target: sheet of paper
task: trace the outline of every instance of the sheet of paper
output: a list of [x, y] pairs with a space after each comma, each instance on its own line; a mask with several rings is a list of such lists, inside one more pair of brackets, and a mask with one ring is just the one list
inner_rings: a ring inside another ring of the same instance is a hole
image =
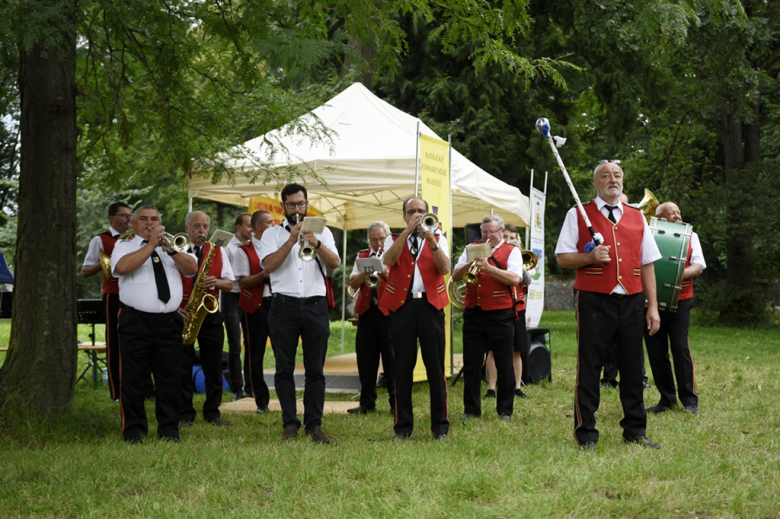
[[233, 234], [223, 230], [217, 229], [212, 235], [211, 239], [209, 241], [217, 247], [226, 247], [233, 237]]
[[489, 258], [491, 255], [491, 248], [489, 242], [484, 244], [474, 245], [469, 245], [466, 247], [467, 259], [468, 262], [471, 262], [475, 260], [480, 257], [483, 258]]
[[300, 230], [309, 230], [315, 234], [322, 234], [326, 225], [327, 219], [324, 217], [307, 217], [303, 219], [303, 224]]
[[357, 270], [360, 272], [370, 273], [377, 272], [382, 272], [383, 268], [382, 261], [375, 257], [373, 258], [359, 258], [356, 260], [357, 266]]

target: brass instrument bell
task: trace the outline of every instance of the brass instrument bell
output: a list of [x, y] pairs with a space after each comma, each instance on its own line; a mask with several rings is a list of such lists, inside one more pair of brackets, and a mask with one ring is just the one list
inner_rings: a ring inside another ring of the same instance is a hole
[[649, 224], [650, 219], [656, 215], [656, 210], [660, 204], [652, 192], [645, 188], [644, 192], [644, 196], [638, 205], [638, 209], [642, 212], [646, 219]]
[[438, 229], [439, 221], [437, 215], [433, 213], [427, 213], [422, 216], [420, 223], [420, 228], [423, 233], [430, 232], [434, 232]]

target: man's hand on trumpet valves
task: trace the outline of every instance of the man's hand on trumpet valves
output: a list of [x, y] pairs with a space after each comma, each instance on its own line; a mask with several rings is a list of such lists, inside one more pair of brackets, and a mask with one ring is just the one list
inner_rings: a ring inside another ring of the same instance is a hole
[[160, 245], [160, 241], [165, 234], [165, 226], [161, 225], [157, 225], [159, 226], [154, 226], [149, 229], [149, 235], [148, 240], [150, 245], [154, 248]]
[[306, 241], [314, 248], [317, 244], [318, 240], [315, 236], [313, 232], [309, 230], [302, 230], [301, 233]]
[[300, 230], [302, 226], [302, 221], [290, 227], [290, 235], [287, 241], [292, 244], [298, 243], [299, 239]]

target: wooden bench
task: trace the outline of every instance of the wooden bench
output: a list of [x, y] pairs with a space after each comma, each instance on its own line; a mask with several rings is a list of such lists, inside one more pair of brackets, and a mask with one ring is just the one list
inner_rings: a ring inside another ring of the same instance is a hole
[[[92, 378], [95, 388], [97, 388], [101, 379], [101, 374], [99, 374], [100, 364], [107, 368], [105, 356], [106, 348], [106, 344], [104, 343], [96, 342], [95, 344], [79, 343], [78, 346], [78, 350], [85, 352], [89, 359], [89, 362], [87, 366], [78, 378], [76, 382], [80, 381], [85, 375], [90, 368], [92, 368]], [[7, 347], [0, 347], [0, 352], [7, 352], [9, 348]], [[98, 356], [101, 354], [104, 355], [103, 357]]]

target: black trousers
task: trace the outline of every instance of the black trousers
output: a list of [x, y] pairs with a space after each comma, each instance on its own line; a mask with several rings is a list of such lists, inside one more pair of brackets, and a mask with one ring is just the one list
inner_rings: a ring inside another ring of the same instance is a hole
[[497, 387], [496, 410], [499, 415], [512, 415], [513, 411], [515, 383], [516, 384], [513, 361], [515, 312], [513, 308], [487, 311], [476, 305], [473, 309], [466, 308], [464, 312], [463, 331], [463, 350], [464, 410], [466, 414], [481, 415], [481, 369], [486, 353], [492, 349], [497, 371]]
[[301, 338], [305, 373], [304, 408], [304, 425], [307, 432], [321, 425], [325, 393], [325, 381], [323, 367], [327, 352], [328, 340], [330, 334], [328, 312], [325, 297], [297, 298], [275, 293], [268, 317], [269, 329], [276, 362], [275, 387], [282, 410], [283, 426], [294, 425], [300, 429], [301, 423], [296, 414], [297, 407], [294, 376], [295, 360], [299, 336]]
[[[677, 403], [677, 395], [683, 406], [698, 406], [698, 396], [695, 390], [694, 363], [691, 353], [688, 340], [690, 313], [693, 306], [693, 299], [686, 299], [678, 302], [677, 312], [660, 311], [661, 321], [659, 332], [650, 337], [645, 330], [645, 341], [647, 348], [648, 356], [656, 385], [661, 395], [659, 405], [666, 407], [671, 407]], [[674, 378], [672, 374], [672, 366], [669, 359], [669, 352], [670, 348], [674, 364]], [[677, 390], [675, 391], [675, 377], [677, 381]]]
[[[618, 387], [618, 371], [616, 359], [619, 346], [618, 342], [616, 341], [604, 365], [602, 384], [606, 382], [610, 383], [614, 387]], [[644, 350], [643, 355], [642, 372], [643, 382], [648, 382], [644, 362]]]
[[395, 312], [391, 313], [391, 346], [393, 351], [395, 374], [396, 414], [394, 429], [397, 436], [408, 436], [412, 434], [414, 421], [412, 399], [413, 372], [417, 359], [417, 341], [419, 337], [420, 350], [426, 370], [430, 390], [431, 410], [431, 429], [434, 434], [448, 434], [449, 424], [447, 402], [447, 386], [444, 373], [445, 349], [444, 310], [437, 310], [424, 297], [420, 299], [411, 298]]
[[263, 371], [264, 355], [269, 334], [268, 318], [273, 298], [265, 298], [261, 307], [251, 314], [242, 311], [243, 317], [244, 339], [246, 346], [246, 356], [249, 366], [246, 376], [249, 381], [251, 392], [254, 396], [257, 407], [262, 408], [268, 407], [270, 396], [268, 387], [265, 381]]
[[182, 348], [181, 332], [183, 327], [183, 318], [176, 312], [161, 314], [145, 313], [125, 306], [119, 312], [119, 329], [120, 377], [121, 382], [120, 401], [122, 434], [125, 440], [135, 440], [143, 438], [148, 432], [148, 426], [144, 403], [148, 389], [147, 384], [151, 373], [154, 377], [156, 389], [155, 413], [158, 424], [157, 434], [161, 437], [179, 437], [178, 425], [180, 416]]
[[102, 298], [104, 303], [106, 323], [105, 333], [106, 349], [106, 358], [108, 369], [108, 376], [111, 399], [114, 400], [118, 399], [120, 394], [120, 360], [118, 338], [118, 315], [120, 302], [118, 294], [103, 294]]
[[223, 292], [221, 295], [221, 304], [220, 308], [224, 317], [224, 322], [228, 343], [228, 348], [229, 355], [228, 359], [229, 381], [231, 392], [235, 393], [243, 389], [242, 367], [241, 362], [242, 338], [242, 331], [243, 311], [239, 306], [240, 293]]
[[384, 315], [373, 303], [363, 314], [359, 316], [356, 338], [356, 349], [357, 363], [361, 387], [360, 405], [370, 409], [375, 408], [377, 397], [376, 383], [380, 356], [388, 386], [388, 397], [390, 408], [394, 409], [395, 404], [393, 359], [390, 344], [390, 318]]
[[580, 444], [589, 441], [598, 441], [599, 433], [596, 427], [595, 413], [600, 403], [600, 390], [599, 377], [603, 364], [615, 342], [619, 343], [616, 360], [621, 379], [619, 391], [624, 417], [620, 423], [626, 436], [646, 435], [646, 414], [644, 405], [641, 367], [643, 362], [642, 337], [645, 326], [643, 293], [622, 297], [577, 290], [575, 307], [578, 327], [577, 374], [575, 389], [574, 416], [574, 436]]
[[[205, 380], [205, 389], [206, 399], [203, 406], [203, 417], [207, 422], [220, 417], [219, 407], [222, 401], [223, 388], [222, 355], [224, 340], [223, 318], [221, 312], [217, 312], [206, 316], [198, 333], [197, 342], [200, 352], [200, 361]], [[183, 345], [181, 404], [181, 420], [188, 421], [194, 421], [196, 414], [192, 401], [195, 390], [193, 375], [193, 367], [195, 360], [195, 350], [194, 345]]]

